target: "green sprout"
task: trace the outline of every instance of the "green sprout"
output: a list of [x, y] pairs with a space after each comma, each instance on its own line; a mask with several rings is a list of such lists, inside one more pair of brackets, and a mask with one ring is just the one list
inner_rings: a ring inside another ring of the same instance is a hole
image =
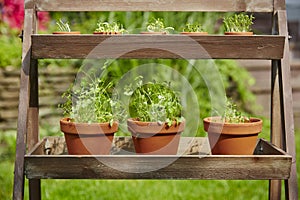
[[60, 20], [56, 22], [56, 26], [57, 25], [59, 31], [64, 32], [71, 32], [70, 26], [69, 26], [68, 22], [63, 22], [62, 19], [58, 19]]
[[110, 23], [108, 22], [99, 22], [97, 23], [97, 27], [95, 31], [95, 32], [104, 33], [123, 33], [127, 31], [122, 27], [124, 26], [120, 24], [115, 22]]
[[157, 19], [153, 18], [148, 24], [147, 26], [147, 30], [150, 32], [158, 32], [169, 33], [170, 30], [174, 30], [174, 28], [172, 27], [165, 27], [164, 23], [162, 19], [158, 18]]
[[253, 24], [253, 20], [255, 19], [253, 15], [249, 15], [242, 13], [238, 14], [237, 14], [227, 17], [226, 16], [223, 20], [223, 24], [225, 29], [225, 32], [250, 32], [252, 31], [251, 26]]
[[184, 32], [204, 32], [204, 29], [202, 25], [197, 23], [192, 23], [194, 24], [188, 23], [187, 23], [184, 28], [183, 31]]
[[238, 112], [237, 105], [234, 103], [233, 103], [232, 99], [227, 99], [226, 101], [226, 105], [224, 114], [221, 119], [227, 123], [245, 123], [250, 121], [248, 117], [242, 115], [242, 114], [239, 110]]
[[170, 89], [170, 83], [164, 82], [158, 82], [154, 81], [143, 84], [143, 78], [144, 77], [140, 76], [135, 79], [135, 83], [125, 86], [125, 90], [124, 94], [130, 97], [129, 106], [129, 112], [131, 117], [137, 120], [146, 122], [150, 122], [167, 123], [168, 126], [171, 126], [174, 120], [178, 124], [183, 121], [182, 112], [182, 106], [178, 97], [177, 93]]

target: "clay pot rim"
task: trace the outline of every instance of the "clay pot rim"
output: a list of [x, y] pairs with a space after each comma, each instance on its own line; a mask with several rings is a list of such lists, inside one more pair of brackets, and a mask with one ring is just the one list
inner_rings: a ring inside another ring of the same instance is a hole
[[140, 32], [140, 34], [153, 35], [165, 35], [168, 33], [166, 32], [156, 32], [142, 31], [144, 32]]
[[76, 31], [66, 32], [60, 31], [56, 31], [52, 33], [55, 34], [64, 34], [68, 35], [68, 34], [72, 35], [77, 34], [81, 34], [80, 31]]
[[[163, 126], [167, 124], [165, 121], [163, 124], [159, 124], [158, 122], [146, 122], [138, 120], [137, 120], [134, 118], [128, 118], [127, 121], [128, 122], [141, 125], [142, 126], [146, 126], [150, 125], [157, 126]], [[176, 121], [174, 120], [171, 126], [177, 126], [176, 123]], [[181, 123], [185, 123], [185, 118], [183, 121], [178, 124], [178, 127]]]
[[[60, 120], [60, 123], [61, 131], [67, 134], [112, 134], [118, 131], [118, 129], [119, 123], [116, 121], [114, 121], [112, 126], [111, 127], [109, 122], [99, 123], [87, 123], [75, 122], [71, 122], [69, 117], [65, 117]], [[88, 131], [85, 131], [89, 129], [92, 129]], [[99, 133], [99, 129], [101, 130]], [[93, 131], [96, 130], [98, 131]]]
[[207, 134], [214, 133], [220, 134], [235, 135], [246, 135], [259, 134], [262, 130], [262, 126], [263, 122], [262, 119], [253, 117], [249, 119], [252, 122], [242, 123], [233, 123], [213, 122], [212, 120], [213, 118], [217, 120], [221, 118], [220, 116], [216, 116], [214, 117], [208, 117], [203, 119], [205, 131], [209, 133]]
[[[127, 124], [129, 131], [133, 134], [149, 134], [153, 135], [158, 134], [166, 134], [179, 133], [183, 132], [183, 131], [185, 127], [185, 119], [177, 125], [176, 122], [177, 121], [173, 121], [172, 125], [170, 126], [167, 125], [167, 123], [160, 124], [157, 122], [145, 122], [132, 119], [134, 118], [130, 118], [128, 119], [127, 120]], [[155, 130], [154, 132], [152, 131]]]
[[204, 32], [206, 31], [202, 32], [182, 32], [179, 34], [188, 35], [208, 35], [208, 32]]
[[213, 116], [211, 117], [207, 117], [203, 119], [203, 121], [211, 124], [218, 124], [216, 125], [222, 124], [230, 126], [244, 125], [246, 126], [250, 124], [262, 124], [263, 120], [259, 118], [252, 117], [248, 118], [250, 119], [250, 122], [242, 123], [231, 123], [225, 122], [211, 121], [214, 120], [219, 120], [223, 117], [219, 116]]
[[118, 32], [100, 32], [94, 31], [93, 34], [94, 34], [98, 35], [96, 34], [103, 35], [119, 35], [122, 33]]
[[253, 32], [226, 32], [223, 34], [227, 35], [231, 35], [244, 36], [248, 36], [253, 35]]

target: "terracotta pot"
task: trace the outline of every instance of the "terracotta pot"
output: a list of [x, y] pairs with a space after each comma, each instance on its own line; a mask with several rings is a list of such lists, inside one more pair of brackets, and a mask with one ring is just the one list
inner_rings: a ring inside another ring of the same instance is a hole
[[215, 155], [219, 154], [224, 155], [252, 155], [256, 146], [258, 135], [262, 129], [262, 120], [257, 118], [250, 118], [250, 122], [244, 123], [222, 123], [217, 121], [220, 121], [220, 117], [208, 117], [203, 120], [204, 124], [204, 130], [208, 133], [208, 137], [212, 153]]
[[180, 34], [193, 36], [204, 35], [208, 35], [208, 32], [181, 32]]
[[107, 35], [117, 35], [121, 33], [117, 32], [93, 32], [93, 34]]
[[244, 36], [242, 35], [247, 36], [253, 35], [253, 32], [226, 32], [223, 34], [227, 35], [231, 35]]
[[69, 118], [64, 118], [60, 120], [60, 124], [61, 130], [64, 134], [67, 146], [68, 152], [71, 155], [105, 155], [110, 154], [110, 151], [114, 134], [118, 129], [118, 123], [116, 122], [111, 126], [107, 123], [79, 123], [71, 122]]
[[180, 137], [181, 132], [183, 132], [185, 125], [184, 121], [177, 126], [175, 120], [169, 128], [166, 123], [162, 124], [158, 124], [157, 122], [146, 122], [136, 121], [132, 119], [127, 119], [128, 130], [131, 132], [133, 141], [135, 148], [136, 153], [139, 154], [163, 155], [176, 155], [178, 149]]
[[69, 34], [73, 35], [76, 34], [80, 34], [80, 32], [78, 31], [65, 32], [55, 31], [57, 32], [53, 32], [53, 34]]
[[165, 32], [140, 32], [140, 34], [144, 34], [153, 35], [164, 35], [168, 33]]

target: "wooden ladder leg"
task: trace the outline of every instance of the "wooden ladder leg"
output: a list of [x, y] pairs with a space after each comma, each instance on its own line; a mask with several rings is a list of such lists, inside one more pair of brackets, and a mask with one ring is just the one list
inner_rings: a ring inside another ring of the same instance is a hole
[[284, 56], [280, 63], [281, 65], [279, 69], [280, 76], [280, 85], [282, 104], [281, 114], [283, 122], [283, 148], [288, 154], [292, 156], [292, 163], [290, 177], [288, 180], [285, 180], [285, 185], [286, 199], [297, 200], [298, 198], [298, 186], [297, 181], [296, 160], [295, 137], [294, 129], [293, 108], [292, 91], [291, 80], [289, 54], [288, 32], [287, 27], [287, 18], [285, 10], [279, 10], [277, 15], [278, 17], [278, 25], [279, 35], [284, 35], [286, 39], [285, 40]]
[[[37, 60], [31, 60], [30, 77], [30, 97], [29, 101], [28, 122], [27, 137], [28, 151], [29, 151], [38, 143], [39, 139], [39, 112], [38, 91], [38, 69]], [[31, 200], [36, 200], [41, 199], [40, 179], [29, 179], [29, 196]]]
[[[272, 64], [271, 85], [271, 136], [271, 142], [278, 147], [282, 148], [282, 135], [281, 116], [280, 109], [281, 105], [280, 98], [279, 89], [278, 64], [279, 60], [272, 60]], [[281, 180], [270, 180], [269, 183], [269, 199], [272, 200], [280, 200], [281, 198]]]
[[[27, 146], [26, 143], [33, 135], [27, 135], [30, 129], [28, 125], [29, 122], [28, 117], [31, 116], [31, 109], [29, 108], [31, 92], [30, 85], [30, 73], [31, 65], [35, 62], [31, 58], [31, 34], [36, 32], [36, 13], [33, 7], [32, 9], [25, 9], [24, 30], [22, 50], [22, 66], [20, 74], [20, 83], [19, 104], [18, 123], [16, 143], [16, 151], [15, 166], [14, 175], [13, 198], [15, 200], [20, 200], [24, 198], [24, 158], [26, 151]], [[37, 185], [35, 181], [35, 185]]]

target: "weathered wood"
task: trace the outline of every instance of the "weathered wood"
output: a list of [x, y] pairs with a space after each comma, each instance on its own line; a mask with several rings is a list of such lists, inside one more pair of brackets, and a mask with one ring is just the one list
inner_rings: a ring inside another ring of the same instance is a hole
[[33, 31], [33, 26], [35, 13], [33, 9], [25, 9], [24, 31], [23, 40], [22, 59], [22, 63], [20, 83], [19, 105], [18, 126], [17, 130], [16, 147], [16, 154], [14, 176], [14, 181], [13, 200], [19, 200], [23, 199], [24, 191], [24, 156], [26, 151], [26, 147], [25, 142], [26, 138], [25, 137], [27, 129], [27, 118], [29, 103], [29, 74], [31, 55], [31, 35]]
[[[271, 139], [270, 137], [272, 144], [273, 144], [281, 148], [282, 148], [282, 132], [283, 132], [282, 128], [281, 105], [280, 91], [279, 72], [279, 64], [280, 60], [272, 60], [271, 71], [271, 126]], [[270, 180], [269, 183], [269, 199], [274, 200], [280, 200], [281, 198], [281, 180]], [[278, 34], [278, 22], [276, 17], [273, 13], [272, 30], [272, 34]]]
[[225, 58], [248, 59], [281, 59], [283, 55], [284, 37], [280, 36], [222, 36], [218, 35], [200, 36], [166, 35], [138, 35], [140, 34], [110, 36], [96, 35], [87, 34], [87, 35], [66, 36], [48, 35], [32, 35], [32, 53], [34, 59], [41, 58], [188, 58], [192, 59], [197, 58]]
[[[197, 140], [199, 145], [197, 154], [189, 155], [186, 154], [182, 155], [166, 156], [168, 155], [156, 156], [118, 155], [93, 156], [87, 155], [76, 156], [70, 155], [44, 155], [46, 151], [42, 151], [43, 147], [39, 146], [31, 153], [42, 153], [42, 155], [37, 155], [31, 154], [26, 156], [25, 160], [26, 164], [26, 174], [28, 178], [91, 178], [96, 179], [100, 178], [111, 179], [148, 179], [152, 178], [163, 179], [169, 178], [174, 179], [276, 179], [281, 178], [286, 180], [289, 176], [289, 168], [291, 164], [291, 157], [287, 155], [281, 150], [263, 140], [260, 140], [255, 151], [258, 155], [248, 155], [242, 156], [232, 155], [207, 155], [209, 152], [207, 138], [183, 138], [183, 144], [194, 144]], [[158, 163], [164, 163], [169, 164], [164, 167], [155, 171], [145, 172]], [[118, 171], [112, 167], [107, 166], [105, 163], [115, 166], [122, 166], [127, 172]], [[47, 145], [54, 148], [58, 146], [57, 142], [63, 142], [63, 140], [55, 139], [56, 145]], [[39, 143], [44, 146], [47, 141]], [[144, 173], [132, 173], [141, 171]], [[56, 150], [51, 150], [47, 152], [53, 152]], [[192, 143], [188, 140], [194, 140]], [[265, 152], [269, 152], [268, 156]]]
[[240, 0], [236, 1], [220, 0], [166, 0], [162, 1], [144, 0], [91, 0], [87, 1], [75, 0], [63, 0], [65, 1], [57, 0], [46, 1], [40, 0], [33, 0], [25, 2], [25, 8], [31, 8], [35, 7], [39, 11], [204, 11], [227, 12], [231, 11], [240, 12], [244, 11], [249, 12], [273, 12], [273, 0]]
[[[291, 81], [291, 74], [289, 56], [289, 48], [287, 20], [286, 10], [277, 10], [278, 22], [278, 30], [279, 34], [285, 36], [284, 52], [284, 56], [280, 63], [280, 68], [279, 68], [281, 76], [280, 75], [281, 89], [280, 93], [282, 101], [282, 105], [281, 114], [283, 122], [282, 121], [283, 127], [283, 134], [284, 140], [283, 147], [286, 151], [292, 158], [291, 175], [289, 179], [285, 181], [285, 184], [287, 193], [287, 199], [298, 199], [298, 185], [297, 180], [296, 159], [295, 136], [294, 127], [293, 110], [292, 89], [290, 79]], [[280, 0], [279, 2], [285, 2]]]

